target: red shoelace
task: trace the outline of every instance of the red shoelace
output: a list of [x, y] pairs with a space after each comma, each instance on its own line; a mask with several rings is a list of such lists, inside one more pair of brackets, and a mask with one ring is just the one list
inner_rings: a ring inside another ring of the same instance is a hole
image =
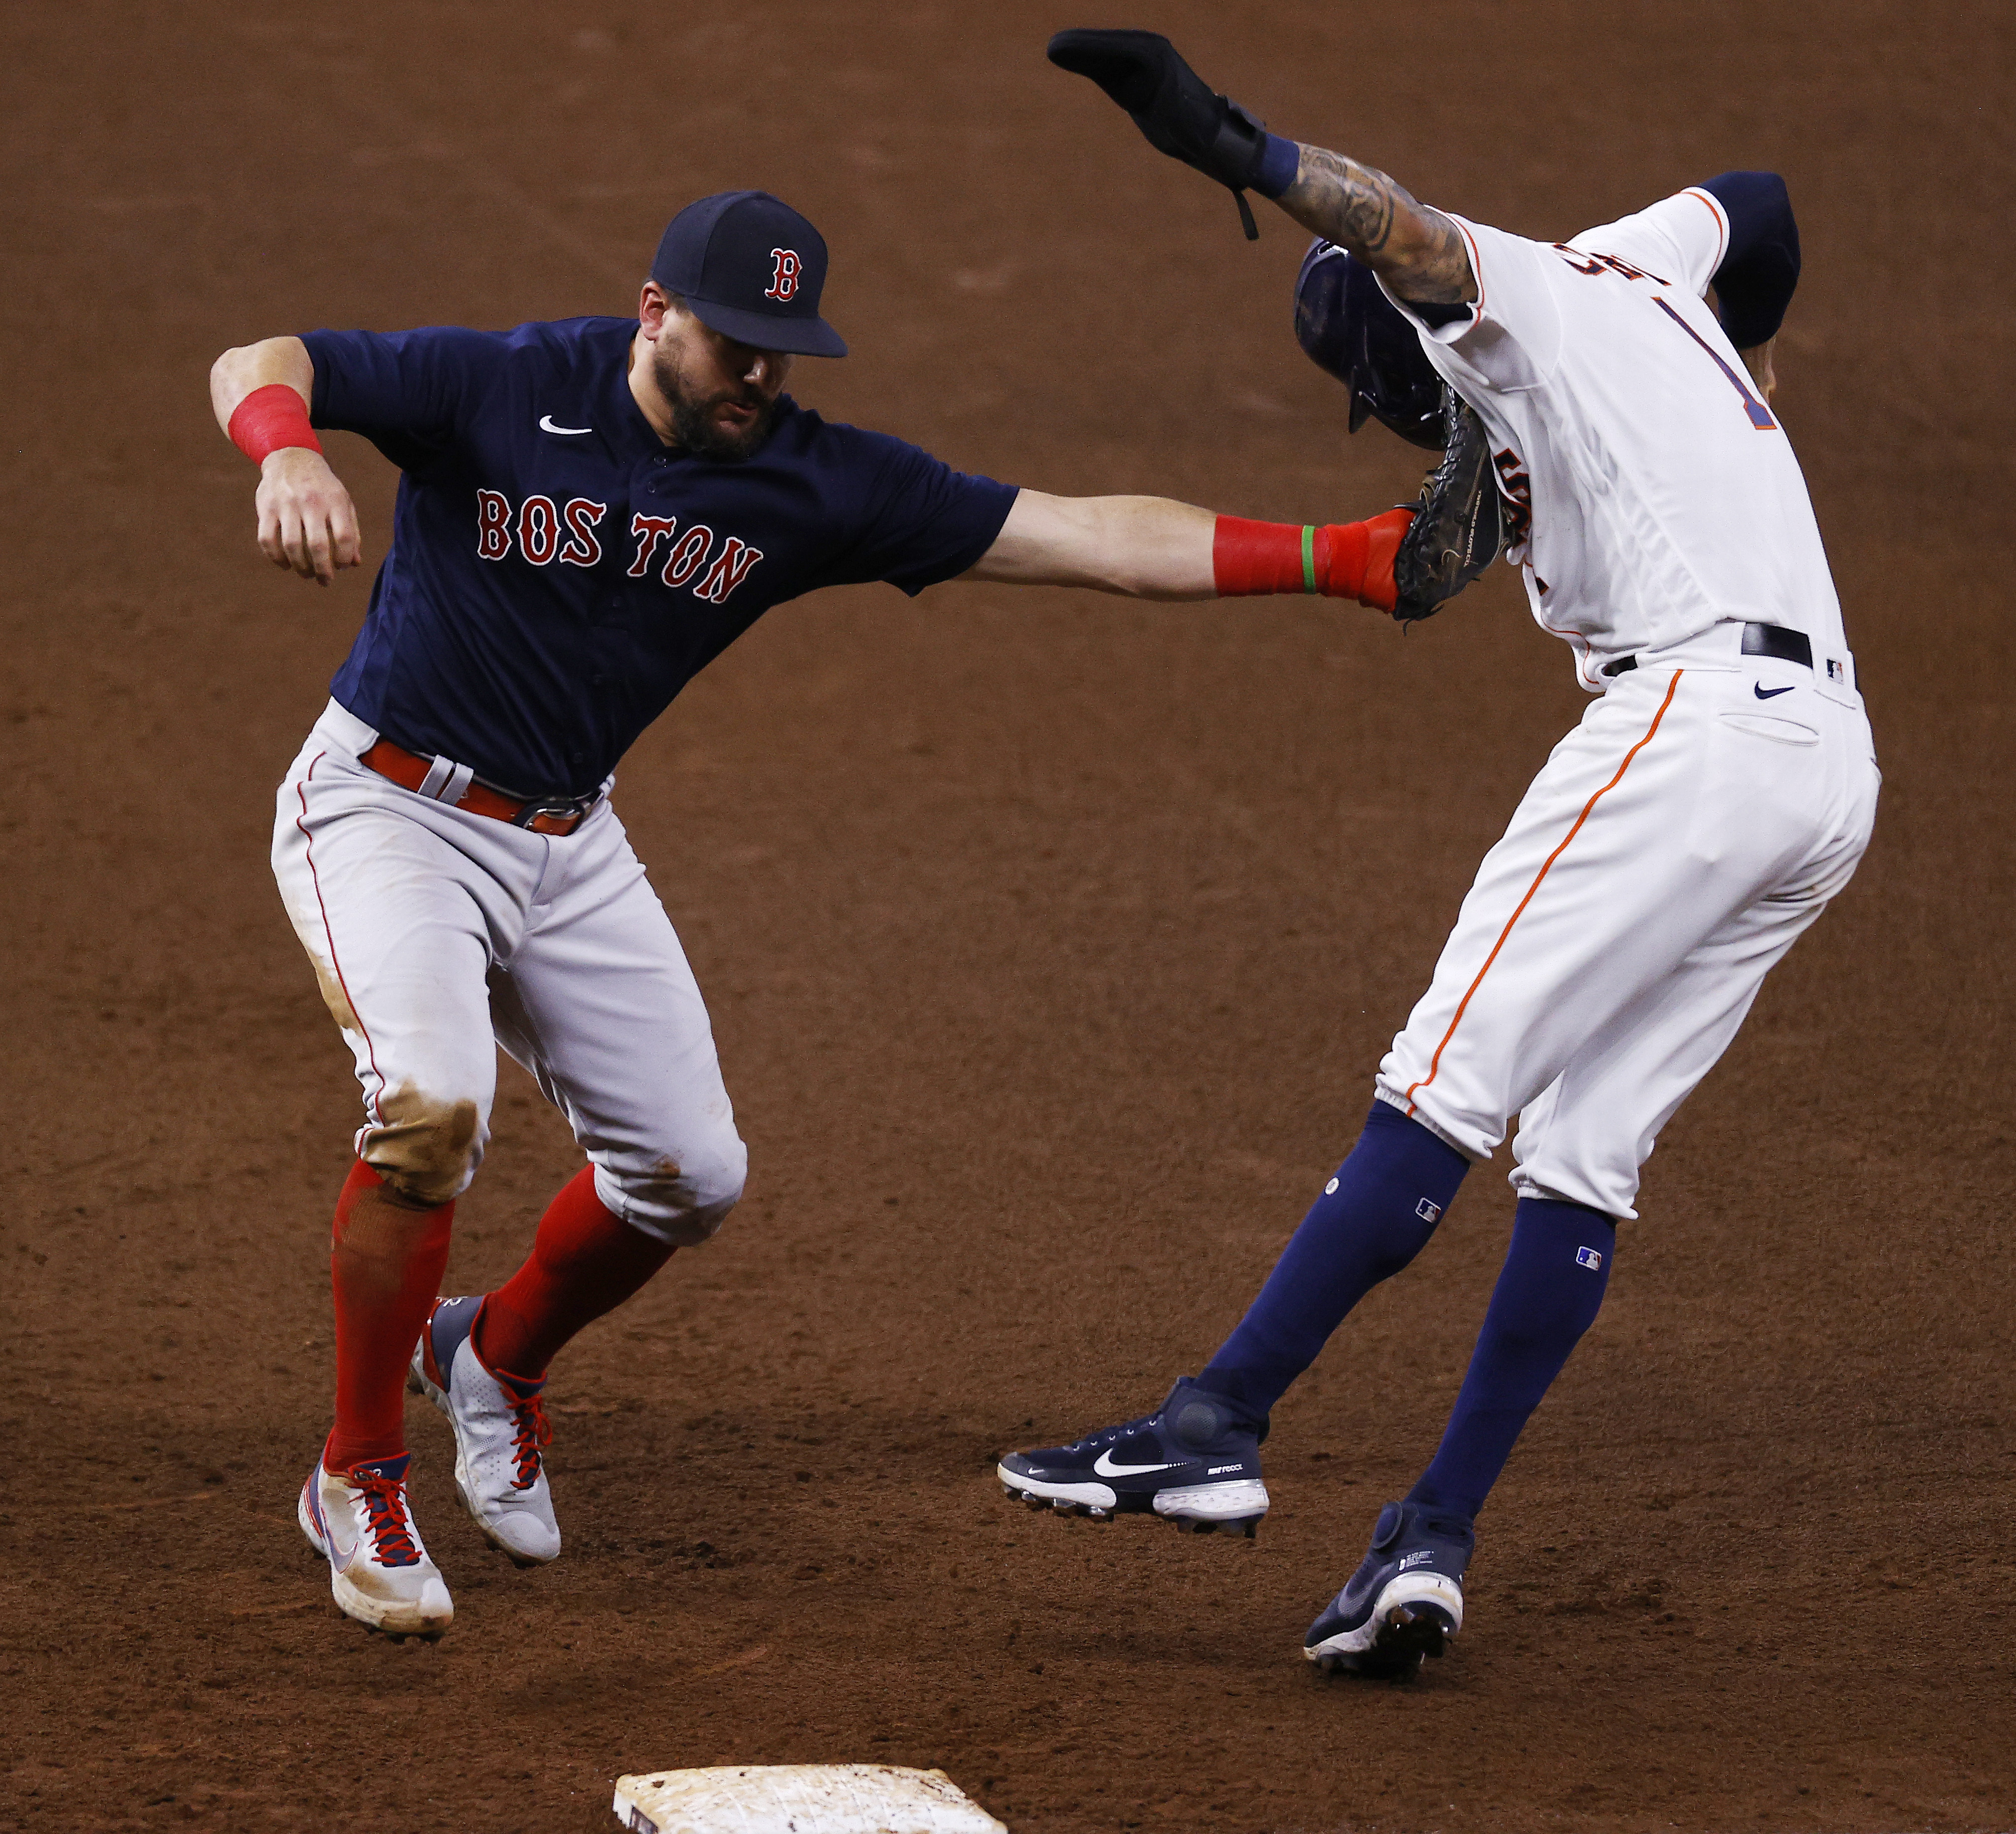
[[405, 1480], [376, 1475], [367, 1475], [351, 1479], [365, 1499], [369, 1529], [373, 1540], [373, 1559], [380, 1565], [391, 1568], [418, 1565], [421, 1554], [412, 1537], [404, 1495]]
[[515, 1421], [513, 1454], [517, 1468], [513, 1488], [521, 1491], [528, 1490], [538, 1480], [542, 1461], [540, 1448], [551, 1441], [552, 1429], [543, 1407], [542, 1395], [538, 1393], [520, 1399], [502, 1383]]

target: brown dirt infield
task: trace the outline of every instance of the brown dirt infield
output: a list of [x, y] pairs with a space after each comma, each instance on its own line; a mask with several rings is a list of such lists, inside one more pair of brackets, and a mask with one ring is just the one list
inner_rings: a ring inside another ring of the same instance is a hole
[[[1669, 1129], [1605, 1310], [1516, 1457], [1483, 1522], [1470, 1625], [1456, 1652], [1411, 1688], [1321, 1684], [1297, 1643], [1433, 1444], [1510, 1222], [1509, 1193], [1480, 1173], [1411, 1275], [1377, 1293], [1290, 1399], [1269, 1449], [1279, 1507], [1251, 1547], [1011, 1508], [989, 1475], [993, 1455], [1147, 1407], [1228, 1327], [1358, 1122], [1370, 1072], [1422, 984], [1472, 868], [1549, 745], [1579, 714], [1564, 655], [1535, 631], [1503, 570], [1459, 607], [1405, 638], [1381, 620], [1303, 603], [1139, 609], [1066, 593], [836, 593], [782, 610], [728, 654], [639, 747], [620, 802], [714, 1010], [754, 1176], [743, 1209], [556, 1367], [553, 1457], [566, 1556], [520, 1574], [452, 1506], [445, 1434], [416, 1404], [416, 1503], [459, 1616], [438, 1648], [391, 1647], [335, 1616], [291, 1520], [324, 1421], [329, 1328], [323, 1269], [355, 1101], [346, 1058], [280, 911], [265, 864], [269, 798], [361, 616], [369, 572], [319, 595], [261, 563], [250, 543], [251, 473], [215, 433], [203, 380], [227, 344], [316, 324], [506, 323], [622, 308], [670, 208], [733, 184], [764, 184], [797, 202], [835, 254], [829, 308], [856, 355], [806, 364], [801, 398], [908, 436], [958, 463], [1055, 490], [1149, 489], [1297, 520], [1361, 513], [1405, 493], [1408, 455], [1375, 428], [1346, 447], [1341, 393], [1305, 365], [1287, 330], [1299, 237], [1276, 218], [1244, 244], [1231, 204], [1040, 59], [1057, 5], [12, 8], [0, 25], [8, 200], [4, 539], [9, 1032], [0, 1328], [9, 1355], [0, 1503], [0, 1829], [350, 1826], [599, 1830], [622, 1771], [719, 1760], [941, 1764], [1015, 1829], [2003, 1829], [2016, 1824], [2016, 1437], [2012, 1437], [2007, 14], [1989, 5], [1417, 6], [1141, 1], [1132, 18], [1162, 27], [1240, 98], [1301, 135], [1385, 164], [1431, 200], [1528, 232], [1561, 235], [1729, 166], [1777, 166], [1791, 176], [1808, 277], [1784, 337], [1780, 406], [1806, 465], [1888, 774], [1876, 845], [1851, 890], [1768, 987], [1723, 1067]], [[490, 1166], [465, 1205], [451, 1274], [456, 1291], [499, 1277], [521, 1253], [571, 1144], [514, 1071]], [[391, 474], [359, 441], [330, 441], [357, 490], [376, 564]]]

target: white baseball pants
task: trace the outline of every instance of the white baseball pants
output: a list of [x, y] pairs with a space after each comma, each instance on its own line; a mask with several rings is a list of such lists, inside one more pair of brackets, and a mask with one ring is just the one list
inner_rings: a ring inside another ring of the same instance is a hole
[[648, 1234], [678, 1245], [705, 1240], [740, 1197], [747, 1162], [720, 1072], [707, 1014], [679, 942], [606, 798], [571, 835], [545, 836], [455, 809], [396, 785], [357, 762], [379, 735], [332, 701], [288, 773], [278, 795], [272, 863], [288, 912], [353, 1054], [367, 1117], [355, 1140], [357, 1155], [405, 1195], [430, 1205], [456, 1197], [472, 1180], [488, 1140], [499, 1046], [534, 1076], [594, 1162], [596, 1193], [611, 1211]]
[[1525, 1194], [1576, 1202], [1627, 1220], [1658, 1133], [1733, 1040], [1765, 976], [1850, 877], [1868, 841], [1881, 781], [1859, 696], [1795, 663], [1740, 654], [1740, 626], [1722, 625], [1619, 677], [1555, 749], [1478, 873], [1427, 989], [1381, 1066], [1377, 1092], [1475, 1159], [1489, 1158], [1517, 1115], [1512, 1182]]

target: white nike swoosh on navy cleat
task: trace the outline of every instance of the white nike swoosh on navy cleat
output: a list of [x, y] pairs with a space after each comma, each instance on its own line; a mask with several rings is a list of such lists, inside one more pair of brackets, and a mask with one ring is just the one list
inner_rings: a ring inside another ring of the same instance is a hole
[[1115, 1462], [1110, 1451], [1100, 1453], [1093, 1468], [1098, 1475], [1106, 1477], [1128, 1476], [1148, 1474], [1179, 1468], [1183, 1461], [1179, 1461], [1136, 1465], [1124, 1465]]
[[549, 433], [565, 436], [575, 436], [588, 434], [592, 431], [592, 427], [574, 428], [560, 426], [555, 423], [549, 414], [541, 416], [538, 423], [540, 429]]

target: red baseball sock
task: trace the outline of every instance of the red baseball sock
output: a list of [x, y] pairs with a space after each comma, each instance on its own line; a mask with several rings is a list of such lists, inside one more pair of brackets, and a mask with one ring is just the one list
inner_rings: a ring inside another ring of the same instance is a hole
[[448, 1255], [454, 1203], [421, 1210], [394, 1200], [376, 1173], [360, 1161], [354, 1164], [337, 1202], [332, 1235], [331, 1268], [335, 1309], [337, 1382], [335, 1426], [322, 1456], [326, 1468], [344, 1472], [361, 1461], [396, 1457], [406, 1450], [402, 1425], [407, 1364], [438, 1290]]
[[553, 1356], [580, 1330], [638, 1292], [672, 1255], [675, 1248], [622, 1221], [596, 1194], [592, 1166], [585, 1168], [557, 1194], [541, 1220], [531, 1255], [511, 1279], [488, 1294], [471, 1333], [477, 1355], [491, 1371], [530, 1379], [542, 1377]]

